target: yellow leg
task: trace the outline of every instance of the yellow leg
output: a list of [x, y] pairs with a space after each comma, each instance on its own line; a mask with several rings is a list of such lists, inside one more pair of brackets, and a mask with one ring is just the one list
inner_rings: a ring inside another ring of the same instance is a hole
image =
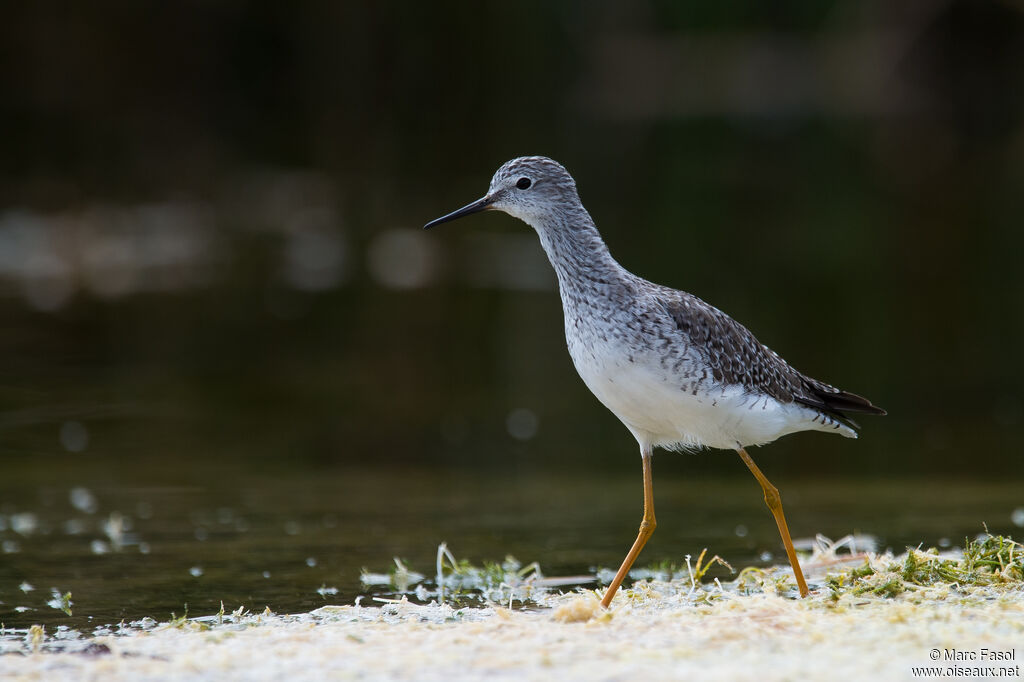
[[808, 589], [794, 549], [784, 515], [780, 496], [778, 491], [763, 474], [743, 448], [737, 448], [738, 453], [746, 465], [758, 481], [764, 492], [765, 501], [775, 519], [798, 585], [800, 596], [805, 598], [808, 594]]
[[602, 607], [607, 608], [615, 594], [640, 552], [656, 528], [654, 508], [651, 459], [652, 454], [650, 448], [644, 448], [642, 452], [643, 479], [644, 491], [644, 511], [637, 538], [628, 553], [605, 594], [601, 602]]

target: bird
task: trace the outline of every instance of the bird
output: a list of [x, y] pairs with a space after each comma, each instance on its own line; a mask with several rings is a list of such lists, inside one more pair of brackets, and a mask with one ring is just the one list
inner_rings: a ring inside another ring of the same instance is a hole
[[640, 446], [644, 497], [643, 514], [637, 537], [600, 601], [607, 608], [656, 526], [652, 474], [653, 449], [694, 451], [706, 448], [735, 450], [761, 486], [766, 504], [775, 520], [802, 598], [809, 593], [786, 523], [779, 491], [764, 475], [747, 452], [747, 448], [767, 444], [785, 435], [803, 431], [824, 431], [856, 439], [858, 426], [847, 413], [885, 415], [885, 411], [861, 396], [837, 388], [799, 372], [733, 318], [694, 295], [647, 281], [627, 270], [614, 259], [579, 196], [575, 180], [561, 164], [545, 156], [524, 156], [507, 161], [494, 173], [485, 196], [424, 225], [425, 230], [481, 211], [500, 211], [521, 220], [534, 229], [556, 274], [563, 311], [566, 343], [577, 372], [594, 396], [624, 424]]

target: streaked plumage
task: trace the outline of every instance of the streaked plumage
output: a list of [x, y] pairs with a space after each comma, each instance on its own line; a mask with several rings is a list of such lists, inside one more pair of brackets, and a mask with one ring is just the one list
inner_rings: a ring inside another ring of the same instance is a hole
[[654, 525], [649, 463], [652, 448], [691, 449], [703, 447], [736, 449], [760, 481], [789, 551], [802, 593], [806, 592], [774, 487], [762, 475], [742, 448], [765, 444], [792, 432], [815, 430], [857, 437], [847, 412], [885, 414], [867, 400], [800, 373], [728, 315], [691, 294], [657, 285], [630, 273], [613, 259], [580, 200], [573, 179], [559, 163], [545, 157], [522, 157], [507, 162], [494, 174], [487, 196], [433, 222], [428, 227], [482, 210], [501, 210], [533, 226], [557, 275], [563, 307], [567, 348], [579, 374], [593, 394], [625, 424], [640, 444], [645, 470], [645, 526], [605, 599], [606, 604]]

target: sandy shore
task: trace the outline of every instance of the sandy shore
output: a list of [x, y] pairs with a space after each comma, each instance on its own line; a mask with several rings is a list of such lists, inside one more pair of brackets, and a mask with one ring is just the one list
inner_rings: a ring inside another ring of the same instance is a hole
[[943, 676], [1019, 676], [1024, 649], [1024, 592], [1021, 585], [967, 586], [945, 583], [910, 589], [893, 596], [831, 589], [819, 575], [812, 596], [804, 601], [777, 594], [779, 580], [765, 579], [756, 590], [724, 590], [714, 585], [694, 588], [683, 581], [643, 583], [620, 594], [609, 611], [600, 610], [594, 591], [546, 596], [543, 609], [515, 610], [499, 607], [457, 609], [441, 604], [419, 605], [405, 601], [369, 606], [330, 606], [302, 615], [245, 614], [158, 625], [126, 634], [94, 637], [75, 642], [77, 652], [9, 654], [0, 658], [0, 678], [34, 680], [444, 680], [716, 680], [917, 679], [914, 668], [940, 666]]

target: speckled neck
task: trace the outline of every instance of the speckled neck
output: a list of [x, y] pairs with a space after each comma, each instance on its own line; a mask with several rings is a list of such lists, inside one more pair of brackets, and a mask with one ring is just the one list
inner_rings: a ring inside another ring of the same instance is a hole
[[570, 292], [591, 292], [595, 289], [609, 286], [629, 275], [611, 255], [589, 214], [582, 206], [570, 206], [568, 210], [553, 210], [540, 217], [527, 221], [538, 233], [541, 243], [555, 271], [563, 297]]

